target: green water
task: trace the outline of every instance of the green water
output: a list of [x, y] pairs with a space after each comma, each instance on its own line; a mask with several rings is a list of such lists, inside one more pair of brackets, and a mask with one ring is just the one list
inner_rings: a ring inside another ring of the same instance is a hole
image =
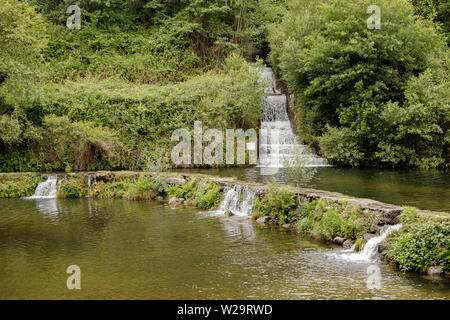
[[[374, 199], [383, 202], [405, 206], [413, 206], [421, 209], [450, 212], [450, 172], [439, 170], [430, 171], [416, 170], [399, 170], [346, 168], [326, 167], [316, 169], [316, 173], [310, 182], [302, 184], [304, 187], [337, 192], [357, 197]], [[260, 168], [253, 167], [251, 168], [232, 168], [179, 170], [185, 172], [195, 172], [226, 177], [235, 177], [241, 180], [264, 183], [268, 183], [275, 179], [282, 184], [291, 184], [296, 185], [296, 181], [291, 178], [284, 168], [280, 168], [276, 175], [260, 175]]]
[[[0, 299], [22, 299], [26, 298], [53, 299], [263, 299], [450, 299], [450, 284], [445, 280], [432, 280], [415, 275], [403, 274], [381, 265], [381, 289], [369, 291], [366, 284], [368, 263], [347, 262], [334, 256], [340, 249], [330, 247], [299, 237], [296, 233], [263, 227], [244, 217], [225, 218], [201, 212], [192, 208], [171, 209], [163, 204], [153, 202], [130, 202], [118, 200], [46, 200], [2, 199], [0, 205]], [[81, 270], [81, 290], [68, 290], [66, 268], [71, 265], [78, 265]]]

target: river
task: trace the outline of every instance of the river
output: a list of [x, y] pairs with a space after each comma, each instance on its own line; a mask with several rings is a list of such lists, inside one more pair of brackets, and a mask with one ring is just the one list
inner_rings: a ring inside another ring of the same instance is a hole
[[[433, 280], [413, 274], [404, 274], [379, 263], [353, 262], [335, 257], [342, 249], [329, 246], [301, 237], [295, 232], [260, 226], [247, 217], [236, 217], [227, 218], [187, 207], [173, 209], [159, 202], [135, 202], [119, 200], [69, 199], [1, 199], [0, 224], [0, 299], [253, 299], [450, 299], [450, 283], [446, 280]], [[66, 288], [67, 268], [72, 264], [81, 268], [81, 290], [70, 290]], [[380, 288], [368, 290], [368, 268], [373, 264], [381, 270]]]

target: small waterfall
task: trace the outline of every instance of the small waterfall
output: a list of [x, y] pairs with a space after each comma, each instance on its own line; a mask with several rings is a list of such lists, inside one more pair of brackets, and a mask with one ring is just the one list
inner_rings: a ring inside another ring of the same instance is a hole
[[56, 196], [58, 189], [58, 179], [56, 175], [54, 176], [48, 176], [46, 180], [42, 182], [39, 183], [34, 192], [32, 196], [27, 198], [28, 199], [47, 199], [56, 198]]
[[308, 147], [299, 143], [298, 138], [294, 133], [287, 112], [287, 100], [286, 95], [282, 94], [276, 88], [275, 76], [271, 68], [265, 66], [260, 72], [260, 81], [269, 80], [269, 85], [265, 89], [266, 96], [263, 102], [263, 117], [261, 125], [260, 142], [259, 140], [260, 167], [272, 167], [276, 168], [293, 165], [299, 156], [304, 162], [306, 167], [314, 167], [329, 166], [327, 160], [318, 156], [310, 151]]
[[[398, 230], [402, 227], [402, 224], [395, 225], [389, 226], [381, 232], [380, 236], [369, 239], [362, 250], [360, 252], [344, 253], [337, 256], [350, 261], [371, 261], [374, 256], [376, 256], [378, 245], [380, 243], [392, 232]], [[354, 251], [354, 247], [349, 250]]]
[[244, 216], [248, 216], [253, 213], [254, 205], [255, 191], [247, 186], [234, 185], [225, 188], [224, 193], [224, 199], [221, 204], [217, 212], [222, 214], [228, 210], [229, 210], [236, 215]]

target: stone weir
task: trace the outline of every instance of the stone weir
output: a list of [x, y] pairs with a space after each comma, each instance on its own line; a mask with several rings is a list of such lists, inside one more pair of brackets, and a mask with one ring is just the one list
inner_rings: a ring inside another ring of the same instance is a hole
[[[122, 171], [96, 171], [94, 172], [85, 172], [50, 174], [44, 174], [30, 173], [26, 174], [20, 173], [3, 174], [11, 177], [18, 176], [40, 176], [45, 180], [55, 178], [59, 181], [63, 180], [67, 177], [73, 177], [84, 178], [89, 187], [99, 182], [109, 183], [128, 178], [143, 176], [151, 177], [157, 175], [163, 176], [167, 183], [179, 185], [185, 183], [187, 178], [196, 177], [213, 181], [219, 184], [222, 192], [225, 192], [234, 186], [241, 186], [251, 190], [254, 197], [262, 198], [269, 188], [266, 184], [242, 181], [233, 178], [212, 176], [203, 174], [191, 173], [181, 173], [171, 172], [161, 173]], [[399, 223], [397, 218], [405, 207], [385, 203], [371, 199], [353, 197], [336, 192], [332, 192], [305, 188], [297, 188], [288, 186], [289, 190], [296, 195], [297, 204], [301, 206], [306, 203], [319, 199], [325, 200], [329, 203], [346, 204], [351, 207], [355, 207], [359, 206], [362, 211], [371, 215], [380, 225], [389, 224], [389, 225]], [[417, 210], [417, 214], [429, 217], [433, 217], [435, 220], [445, 222], [449, 220], [448, 215], [443, 215], [438, 212], [423, 210]], [[246, 212], [251, 216], [252, 210]]]

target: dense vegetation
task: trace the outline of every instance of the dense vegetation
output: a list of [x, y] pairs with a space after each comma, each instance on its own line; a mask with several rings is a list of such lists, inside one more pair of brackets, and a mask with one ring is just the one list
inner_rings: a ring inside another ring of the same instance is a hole
[[176, 128], [192, 128], [193, 120], [203, 120], [205, 127], [230, 128], [258, 128], [261, 114], [260, 103], [262, 92], [255, 75], [249, 74], [248, 61], [254, 47], [260, 48], [259, 55], [267, 58], [295, 95], [296, 126], [302, 140], [315, 146], [334, 164], [356, 166], [391, 166], [448, 167], [450, 138], [448, 132], [450, 113], [449, 59], [447, 42], [449, 38], [448, 2], [438, 0], [383, 0], [376, 3], [381, 9], [381, 29], [369, 30], [366, 25], [368, 0], [322, 0], [313, 2], [305, 0], [168, 0], [81, 0], [77, 2], [81, 9], [81, 29], [67, 29], [66, 22], [68, 17], [66, 1], [60, 0], [4, 0], [0, 9], [0, 171], [23, 171], [167, 168], [170, 149], [170, 133]]
[[130, 168], [135, 169], [167, 169], [170, 152], [170, 134], [177, 128], [191, 129], [194, 120], [202, 120], [205, 128], [258, 128], [261, 114], [262, 86], [256, 82], [257, 75], [249, 72], [249, 66], [243, 57], [249, 57], [249, 42], [268, 48], [267, 25], [280, 19], [283, 11], [282, 1], [262, 1], [267, 5], [259, 6], [257, 1], [145, 1], [116, 0], [108, 1], [84, 0], [77, 2], [81, 9], [81, 29], [70, 30], [65, 26], [68, 16], [66, 3], [61, 0], [31, 0], [27, 1], [5, 0], [0, 9], [0, 171], [62, 171]]
[[396, 232], [389, 236], [387, 242], [390, 248], [384, 254], [387, 259], [404, 271], [424, 272], [430, 267], [439, 267], [445, 272], [450, 271], [450, 226], [448, 222], [444, 222], [428, 217], [419, 217], [414, 208], [406, 208], [400, 217], [403, 226], [401, 232]]
[[280, 73], [295, 96], [297, 130], [306, 142], [319, 144], [322, 152], [332, 163], [353, 166], [391, 166], [447, 167], [449, 163], [450, 86], [449, 79], [449, 52], [445, 42], [445, 35], [436, 30], [439, 19], [448, 24], [446, 18], [440, 18], [446, 9], [444, 2], [437, 7], [424, 19], [413, 12], [425, 13], [427, 7], [423, 1], [414, 1], [416, 7], [404, 0], [384, 0], [376, 2], [381, 10], [381, 29], [368, 29], [366, 9], [372, 3], [367, 0], [322, 0], [318, 1], [288, 0], [289, 8], [280, 25], [272, 29], [270, 36], [271, 52], [270, 60]]

